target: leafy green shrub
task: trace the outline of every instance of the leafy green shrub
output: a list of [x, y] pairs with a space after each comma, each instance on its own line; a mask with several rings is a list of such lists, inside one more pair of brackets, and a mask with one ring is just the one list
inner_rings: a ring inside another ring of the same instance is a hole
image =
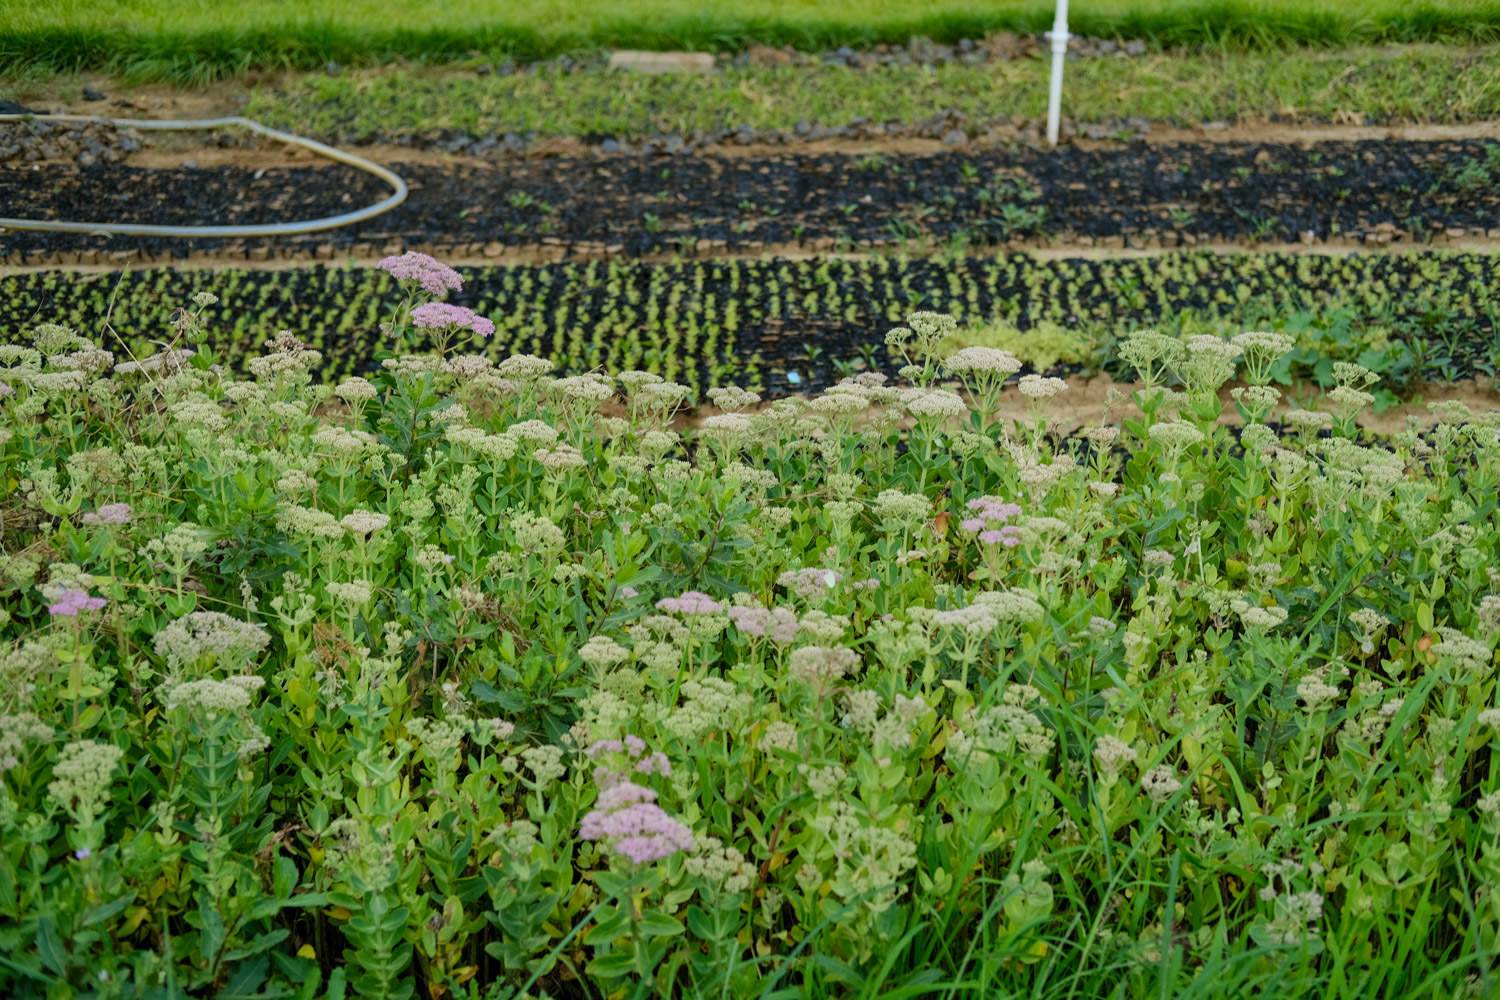
[[[1365, 440], [1351, 418], [1370, 401], [1370, 372], [1343, 362], [1323, 412], [1279, 411], [1269, 374], [1291, 344], [1277, 335], [1126, 338], [1121, 354], [1142, 375], [1135, 416], [1059, 440], [1042, 421], [992, 421], [994, 399], [1017, 390], [1040, 405], [1067, 384], [1032, 374], [1009, 386], [1020, 361], [995, 347], [941, 353], [954, 321], [920, 313], [887, 339], [909, 362], [902, 387], [867, 374], [809, 400], [760, 401], [744, 389], [712, 392], [717, 412], [683, 423], [691, 390], [642, 372], [558, 377], [537, 357], [387, 356], [371, 379], [316, 382], [317, 352], [281, 336], [238, 375], [180, 347], [125, 362], [59, 326], [37, 327], [30, 346], [0, 347], [0, 716], [0, 993], [10, 996], [244, 996], [795, 995], [958, 992], [998, 995], [1493, 995], [1500, 852], [1495, 643], [1500, 629], [1500, 421], [1448, 405], [1430, 435]], [[1238, 372], [1239, 437], [1222, 424], [1218, 390]], [[204, 298], [179, 321], [186, 343], [199, 337]], [[389, 327], [399, 337], [411, 321], [415, 290]]]
[[1099, 344], [1085, 334], [1068, 329], [1057, 323], [1043, 320], [1027, 331], [1005, 321], [995, 321], [959, 330], [945, 340], [938, 349], [946, 354], [970, 346], [988, 347], [1008, 351], [1027, 364], [1040, 371], [1052, 369], [1061, 363], [1094, 367], [1101, 361]]

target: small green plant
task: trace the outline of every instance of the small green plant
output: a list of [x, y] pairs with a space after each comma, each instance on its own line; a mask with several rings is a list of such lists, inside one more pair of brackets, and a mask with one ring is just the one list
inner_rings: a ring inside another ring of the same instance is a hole
[[1068, 329], [1056, 323], [1044, 321], [1024, 330], [1007, 321], [999, 320], [960, 329], [944, 339], [937, 349], [940, 356], [968, 347], [985, 347], [1004, 350], [1039, 371], [1051, 369], [1060, 364], [1094, 366], [1100, 362], [1100, 343], [1088, 334]]
[[1482, 158], [1468, 158], [1459, 166], [1449, 168], [1444, 185], [1440, 185], [1438, 190], [1447, 185], [1464, 193], [1475, 193], [1493, 189], [1500, 180], [1500, 143], [1487, 143]]

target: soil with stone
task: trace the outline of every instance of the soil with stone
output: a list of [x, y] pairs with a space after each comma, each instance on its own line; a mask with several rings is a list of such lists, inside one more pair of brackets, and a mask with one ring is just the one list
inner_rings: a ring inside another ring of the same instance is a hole
[[[412, 186], [411, 198], [395, 211], [359, 225], [308, 236], [244, 241], [85, 236], [12, 231], [0, 236], [0, 256], [10, 261], [81, 263], [166, 258], [207, 251], [233, 258], [330, 258], [420, 247], [472, 258], [537, 246], [567, 256], [747, 253], [796, 248], [811, 252], [906, 245], [1183, 247], [1205, 242], [1382, 244], [1400, 240], [1500, 238], [1500, 144], [1488, 141], [1382, 141], [1298, 144], [1254, 143], [1135, 144], [1044, 152], [1028, 148], [918, 155], [574, 155], [395, 165]], [[376, 178], [339, 166], [146, 169], [102, 161], [88, 167], [52, 162], [0, 167], [0, 201], [6, 216], [187, 225], [266, 223], [331, 215], [380, 200], [388, 191]]]

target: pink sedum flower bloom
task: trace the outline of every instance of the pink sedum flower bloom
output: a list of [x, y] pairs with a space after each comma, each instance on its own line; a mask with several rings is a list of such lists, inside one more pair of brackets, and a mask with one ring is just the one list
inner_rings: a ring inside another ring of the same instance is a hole
[[605, 842], [607, 850], [639, 865], [651, 863], [692, 848], [694, 844], [692, 832], [685, 826], [665, 813], [655, 802], [656, 792], [629, 781], [622, 781], [602, 791], [594, 808], [582, 818], [579, 830], [580, 838]]
[[663, 776], [670, 776], [672, 771], [669, 759], [659, 751], [655, 751], [640, 758], [634, 766], [634, 772], [646, 775], [656, 774]]
[[129, 523], [132, 517], [132, 509], [128, 503], [112, 503], [100, 506], [93, 512], [84, 514], [81, 520], [85, 525], [117, 525]]
[[722, 604], [705, 594], [695, 591], [687, 591], [677, 597], [665, 598], [657, 602], [658, 610], [686, 615], [697, 615], [716, 614], [723, 610]]
[[1000, 544], [1009, 547], [1017, 547], [1021, 541], [1018, 527], [1012, 525], [1008, 525], [998, 529], [991, 529], [980, 531], [977, 539], [984, 545]]
[[388, 272], [397, 280], [403, 282], [414, 282], [430, 295], [441, 297], [449, 291], [457, 291], [462, 289], [462, 278], [456, 271], [426, 254], [415, 252], [408, 252], [397, 256], [388, 256], [378, 262], [377, 267]]
[[418, 306], [411, 311], [411, 322], [416, 328], [436, 329], [455, 328], [468, 329], [478, 336], [485, 337], [491, 336], [495, 331], [494, 323], [467, 308], [446, 303], [434, 302]]
[[92, 595], [83, 590], [67, 589], [60, 594], [54, 603], [48, 606], [49, 614], [55, 617], [75, 617], [85, 612], [101, 610], [107, 603], [104, 598]]
[[778, 645], [786, 645], [795, 639], [799, 622], [795, 614], [788, 609], [778, 607], [769, 609], [757, 606], [734, 606], [729, 609], [729, 617], [737, 629], [743, 634], [757, 638], [769, 638]]
[[960, 528], [967, 533], [976, 535], [979, 542], [985, 545], [999, 544], [1008, 547], [1018, 546], [1021, 542], [1020, 528], [1016, 525], [1005, 523], [1023, 513], [1019, 505], [990, 496], [983, 496], [970, 501], [966, 506], [975, 515], [961, 520]]
[[968, 501], [967, 508], [978, 513], [980, 517], [987, 521], [1004, 521], [1020, 515], [1022, 511], [1021, 507], [1015, 503], [1003, 501], [998, 498], [990, 496], [984, 496]]

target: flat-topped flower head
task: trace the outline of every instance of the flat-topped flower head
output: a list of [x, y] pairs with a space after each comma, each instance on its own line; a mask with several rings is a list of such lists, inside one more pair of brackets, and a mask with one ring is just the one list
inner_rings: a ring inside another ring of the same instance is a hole
[[909, 413], [918, 418], [945, 418], [962, 416], [968, 413], [968, 406], [964, 399], [956, 393], [942, 389], [910, 389], [903, 394], [903, 401]]
[[1035, 374], [1029, 374], [1022, 377], [1019, 383], [1019, 388], [1024, 395], [1033, 400], [1040, 401], [1051, 399], [1068, 389], [1068, 385], [1064, 380], [1054, 377], [1047, 377]]
[[549, 360], [526, 354], [508, 356], [495, 367], [498, 374], [506, 378], [525, 382], [529, 382], [544, 377], [554, 369], [554, 363]]
[[626, 780], [614, 783], [600, 793], [595, 808], [584, 816], [579, 826], [579, 836], [586, 840], [604, 841], [606, 850], [640, 866], [663, 859], [681, 851], [691, 850], [694, 845], [693, 834], [687, 827], [667, 814], [655, 802], [656, 792]]
[[457, 291], [462, 289], [462, 278], [455, 270], [425, 254], [410, 251], [397, 256], [387, 256], [378, 262], [377, 267], [389, 273], [399, 282], [410, 282], [419, 286], [430, 295], [441, 297], [449, 291]]
[[466, 329], [481, 337], [491, 336], [495, 330], [494, 323], [467, 308], [446, 303], [434, 302], [418, 306], [411, 311], [411, 322], [414, 327], [428, 329]]
[[48, 608], [49, 614], [55, 617], [76, 617], [86, 612], [98, 611], [105, 607], [107, 602], [104, 598], [92, 595], [83, 590], [69, 588], [62, 591]]
[[967, 374], [984, 375], [1003, 378], [1019, 371], [1022, 365], [1019, 359], [1009, 352], [1000, 349], [981, 346], [974, 346], [961, 349], [950, 355], [943, 362], [943, 368], [950, 374]]
[[111, 503], [102, 505], [92, 512], [84, 514], [81, 519], [82, 523], [88, 525], [119, 525], [128, 523], [132, 516], [132, 507], [126, 503]]
[[969, 501], [965, 508], [972, 513], [960, 522], [960, 528], [967, 533], [975, 535], [982, 545], [1002, 544], [1006, 547], [1017, 547], [1022, 541], [1019, 525], [1006, 523], [1021, 514], [1023, 509], [1018, 505], [992, 496], [982, 496]]
[[729, 619], [741, 633], [756, 638], [769, 638], [778, 645], [788, 644], [796, 638], [798, 623], [797, 616], [789, 609], [778, 607], [769, 609], [761, 606], [737, 605], [729, 609]]
[[686, 615], [696, 615], [717, 614], [723, 610], [722, 604], [705, 594], [695, 591], [688, 591], [676, 597], [665, 598], [658, 601], [656, 606], [661, 611]]

